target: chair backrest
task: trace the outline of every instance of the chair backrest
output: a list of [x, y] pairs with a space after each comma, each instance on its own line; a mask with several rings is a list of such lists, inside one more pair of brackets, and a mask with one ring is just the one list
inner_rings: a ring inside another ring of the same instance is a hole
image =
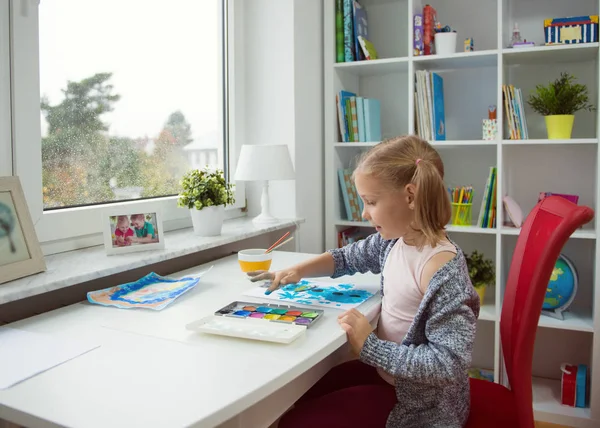
[[505, 290], [500, 323], [501, 344], [511, 390], [514, 394], [520, 428], [534, 428], [532, 394], [532, 363], [535, 337], [546, 291], [555, 264], [564, 245], [575, 230], [593, 219], [594, 211], [589, 207], [577, 205], [563, 198], [556, 196], [550, 196], [539, 202], [527, 217], [519, 235], [512, 259]]

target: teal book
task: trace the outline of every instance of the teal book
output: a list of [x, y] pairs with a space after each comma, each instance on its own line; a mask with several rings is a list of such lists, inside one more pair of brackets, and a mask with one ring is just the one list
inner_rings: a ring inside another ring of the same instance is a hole
[[363, 103], [365, 127], [365, 137], [368, 142], [380, 142], [382, 137], [381, 124], [380, 102], [378, 99], [368, 98], [364, 98]]
[[345, 62], [353, 62], [355, 59], [354, 30], [353, 32], [354, 25], [353, 14], [353, 0], [343, 0], [343, 20], [344, 42], [344, 56]]

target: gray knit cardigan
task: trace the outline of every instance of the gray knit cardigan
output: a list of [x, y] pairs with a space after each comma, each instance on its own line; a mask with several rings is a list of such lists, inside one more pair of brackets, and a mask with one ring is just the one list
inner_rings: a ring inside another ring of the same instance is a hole
[[[436, 272], [430, 282], [410, 328], [401, 344], [379, 339], [374, 332], [369, 335], [359, 356], [360, 360], [370, 365], [381, 368], [395, 378], [397, 403], [388, 417], [386, 428], [406, 428], [410, 427], [445, 428], [463, 427], [467, 421], [470, 407], [470, 391], [467, 371], [471, 363], [472, 352], [480, 306], [479, 298], [471, 283], [464, 255], [458, 246], [456, 256]], [[335, 260], [335, 271], [331, 278], [369, 272], [377, 274], [382, 273], [386, 258], [397, 240], [384, 240], [378, 232], [365, 239], [338, 249], [329, 250]], [[381, 274], [382, 294], [384, 278]]]

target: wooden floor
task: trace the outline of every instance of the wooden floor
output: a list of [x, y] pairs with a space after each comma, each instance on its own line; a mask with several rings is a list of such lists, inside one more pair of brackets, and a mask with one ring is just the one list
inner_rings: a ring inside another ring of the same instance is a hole
[[535, 424], [536, 428], [572, 428], [563, 425], [551, 424], [551, 423], [535, 421], [537, 422]]

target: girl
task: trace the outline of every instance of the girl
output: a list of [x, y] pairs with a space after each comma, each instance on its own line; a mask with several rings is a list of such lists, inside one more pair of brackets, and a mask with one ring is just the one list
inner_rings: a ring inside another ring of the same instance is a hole
[[463, 253], [446, 235], [444, 228], [451, 216], [450, 201], [443, 181], [444, 169], [440, 156], [427, 142], [415, 136], [404, 136], [382, 142], [364, 154], [353, 174], [357, 190], [364, 203], [363, 217], [375, 226], [376, 232], [365, 239], [338, 249], [330, 250], [308, 261], [278, 272], [255, 272], [249, 274], [253, 281], [272, 279], [268, 293], [282, 284], [297, 282], [306, 277], [352, 275], [358, 272], [381, 273], [382, 303], [377, 330], [373, 331], [366, 317], [354, 309], [341, 314], [338, 319], [359, 359], [336, 366], [301, 398], [292, 410], [285, 414], [279, 424], [280, 428], [316, 426], [337, 427], [462, 427], [467, 421], [470, 403], [468, 374], [479, 309], [479, 298], [471, 283]]

